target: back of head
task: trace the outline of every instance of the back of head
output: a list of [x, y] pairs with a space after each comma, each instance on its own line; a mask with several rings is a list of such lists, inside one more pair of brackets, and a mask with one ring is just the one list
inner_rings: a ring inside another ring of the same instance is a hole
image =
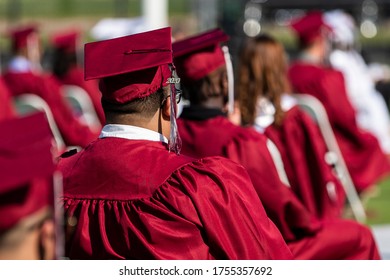
[[[174, 63], [183, 86], [189, 96], [188, 97], [193, 105], [197, 105], [205, 101], [210, 97], [204, 91], [200, 90], [202, 84], [208, 76], [222, 67], [226, 67], [226, 63], [224, 54], [221, 48], [220, 43], [227, 41], [229, 37], [224, 33], [221, 29], [217, 28], [182, 40], [174, 42], [172, 46], [173, 50]], [[219, 94], [211, 91], [210, 95], [217, 95]]]
[[[52, 217], [54, 200], [53, 187], [53, 174], [55, 170], [55, 166], [52, 152], [53, 141], [50, 129], [44, 114], [38, 113], [27, 117], [0, 122], [0, 129], [7, 137], [0, 138], [0, 166], [2, 170], [2, 178], [0, 185], [0, 258], [30, 258], [35, 253], [28, 250], [30, 246], [35, 247], [38, 253], [39, 244], [29, 244], [25, 242], [33, 231], [39, 228], [45, 220]], [[54, 246], [52, 251], [47, 253], [54, 258]], [[20, 248], [25, 245], [28, 248]]]
[[354, 47], [356, 36], [356, 25], [354, 20], [352, 16], [342, 10], [332, 10], [334, 11], [329, 11], [324, 14], [324, 20], [326, 24], [330, 26], [332, 30], [331, 36], [330, 37], [335, 47], [342, 49], [348, 49]]
[[[30, 70], [37, 71], [41, 71], [41, 50], [39, 34], [37, 25], [33, 24], [19, 26], [9, 30], [8, 34], [11, 41], [11, 52], [13, 56], [24, 57], [28, 62]], [[20, 61], [15, 65], [11, 65], [11, 69], [12, 68], [18, 69], [21, 65], [17, 65], [21, 63], [24, 65], [25, 62]], [[22, 65], [23, 70], [26, 66], [23, 66]]]
[[327, 36], [331, 29], [324, 21], [323, 13], [319, 11], [310, 11], [302, 16], [293, 20], [290, 25], [291, 28], [295, 33], [299, 40], [300, 48], [306, 48], [308, 47], [319, 39], [323, 38], [323, 36]]
[[61, 78], [67, 74], [71, 67], [78, 64], [77, 56], [80, 36], [80, 32], [77, 30], [71, 30], [58, 33], [54, 34], [51, 38], [52, 52], [52, 70], [55, 75]]
[[32, 44], [35, 44], [38, 39], [38, 30], [36, 25], [26, 25], [24, 26], [19, 26], [12, 29], [8, 32], [11, 42], [11, 51], [15, 53], [22, 50], [23, 49], [31, 47]]
[[172, 85], [173, 67], [172, 60], [171, 27], [150, 31], [113, 39], [89, 43], [85, 45], [85, 68], [85, 79], [100, 79], [99, 88], [102, 94], [102, 103], [107, 122], [119, 121], [123, 124], [134, 125], [144, 122], [148, 122], [161, 107], [164, 100], [170, 95], [171, 112], [170, 117], [171, 128], [170, 147], [176, 146], [177, 132], [175, 126], [176, 91]]
[[240, 51], [238, 74], [238, 84], [237, 88], [243, 124], [253, 124], [256, 116], [256, 105], [259, 97], [264, 97], [270, 100], [276, 108], [276, 122], [279, 123], [281, 115], [281, 107], [280, 103], [281, 95], [290, 91], [290, 87], [287, 77], [287, 56], [282, 44], [270, 36], [265, 34], [252, 38], [248, 38], [244, 43]]

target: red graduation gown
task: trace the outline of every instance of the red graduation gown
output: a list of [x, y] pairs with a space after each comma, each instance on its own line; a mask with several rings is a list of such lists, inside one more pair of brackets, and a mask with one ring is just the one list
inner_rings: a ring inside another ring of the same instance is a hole
[[3, 120], [11, 118], [16, 115], [12, 104], [11, 95], [6, 85], [1, 77], [0, 78], [0, 121]]
[[66, 245], [66, 255], [72, 259], [291, 259], [292, 255], [275, 225], [269, 220], [260, 201], [254, 192], [249, 177], [242, 167], [223, 158], [214, 157], [197, 160], [167, 152], [167, 146], [159, 142], [143, 140], [130, 140], [111, 137], [97, 140], [75, 155], [61, 160], [59, 166], [64, 176], [64, 206], [66, 215], [77, 217], [78, 222]]
[[101, 103], [101, 94], [99, 90], [97, 81], [93, 80], [85, 81], [84, 78], [84, 73], [82, 67], [75, 66], [70, 69], [67, 74], [59, 79], [62, 84], [67, 85], [73, 85], [78, 86], [82, 88], [87, 92], [90, 97], [99, 119], [102, 125], [105, 123], [105, 118]]
[[390, 173], [390, 165], [386, 157], [382, 151], [376, 138], [371, 134], [358, 128], [355, 118], [355, 112], [348, 99], [346, 91], [343, 77], [341, 72], [328, 68], [302, 62], [297, 62], [292, 64], [288, 72], [291, 83], [295, 92], [310, 94], [320, 100], [326, 109], [330, 122], [354, 183], [359, 192], [372, 185]]
[[[345, 194], [341, 183], [333, 172], [331, 167], [325, 161], [325, 156], [327, 148], [318, 128], [311, 118], [305, 113], [295, 106], [286, 112], [281, 126], [270, 125], [265, 129], [264, 134], [275, 143], [281, 155], [286, 173], [293, 191], [296, 193], [300, 200], [312, 214], [321, 219], [324, 219], [341, 216], [345, 201]], [[327, 186], [334, 186], [333, 192], [328, 192]]]
[[[254, 187], [263, 204], [266, 211], [270, 218], [278, 227], [296, 259], [336, 259], [340, 258], [353, 259], [378, 259], [379, 255], [372, 235], [369, 229], [353, 221], [349, 222], [341, 220], [334, 220], [334, 226], [330, 226], [325, 222], [318, 219], [306, 209], [289, 187], [283, 184], [280, 180], [271, 156], [266, 146], [266, 137], [249, 128], [243, 128], [235, 125], [222, 116], [213, 117], [202, 120], [197, 120], [182, 117], [185, 113], [186, 107], [177, 122], [179, 131], [183, 144], [182, 153], [197, 157], [216, 155], [227, 157], [243, 165], [250, 176]], [[351, 238], [351, 242], [343, 246], [342, 242]], [[354, 245], [362, 243], [359, 249], [349, 245], [350, 243]], [[356, 231], [355, 235], [350, 235], [349, 231]], [[360, 240], [361, 235], [365, 235], [365, 240]], [[344, 231], [344, 227], [350, 227], [348, 231]], [[338, 252], [333, 251], [336, 245]]]
[[74, 116], [72, 110], [60, 92], [60, 86], [54, 77], [49, 75], [37, 75], [31, 72], [19, 73], [8, 72], [4, 74], [4, 79], [13, 96], [17, 96], [26, 93], [32, 93], [36, 94], [46, 101], [52, 112], [55, 121], [61, 134], [64, 139], [66, 145], [71, 146], [79, 146], [84, 147], [98, 136], [98, 132], [91, 131], [87, 126], [79, 122]]

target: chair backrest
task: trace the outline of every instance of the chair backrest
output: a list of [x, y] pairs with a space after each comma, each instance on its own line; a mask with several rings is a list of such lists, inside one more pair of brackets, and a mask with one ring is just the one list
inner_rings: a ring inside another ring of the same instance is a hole
[[269, 139], [268, 138], [266, 144], [272, 158], [277, 171], [280, 179], [286, 186], [291, 187], [286, 173], [284, 167], [283, 161], [279, 151], [276, 145]]
[[55, 121], [50, 108], [46, 102], [42, 98], [37, 95], [29, 93], [26, 93], [12, 98], [15, 107], [17, 111], [20, 115], [24, 115], [29, 114], [33, 112], [40, 111], [44, 112], [48, 121], [50, 127], [56, 144], [59, 151], [63, 151], [66, 146], [61, 134]]
[[100, 127], [100, 122], [92, 101], [90, 97], [86, 91], [82, 88], [78, 86], [74, 85], [62, 85], [62, 91], [65, 97], [69, 102], [75, 114], [83, 120], [88, 126], [93, 127]]
[[315, 121], [318, 125], [328, 150], [328, 152], [325, 157], [326, 162], [333, 166], [343, 186], [349, 204], [355, 219], [361, 222], [366, 222], [366, 215], [365, 210], [357, 192], [341, 152], [329, 120], [325, 109], [321, 102], [313, 96], [306, 94], [294, 94], [294, 96], [297, 100], [299, 106], [308, 113]]

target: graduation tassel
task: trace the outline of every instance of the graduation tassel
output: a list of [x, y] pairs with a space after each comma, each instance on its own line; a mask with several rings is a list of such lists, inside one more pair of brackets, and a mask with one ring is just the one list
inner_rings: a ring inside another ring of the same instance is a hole
[[178, 131], [176, 119], [177, 117], [177, 113], [176, 92], [176, 83], [180, 83], [180, 79], [177, 77], [176, 72], [174, 66], [170, 66], [172, 73], [172, 77], [173, 77], [170, 82], [170, 91], [171, 89], [170, 98], [171, 109], [170, 122], [170, 132], [169, 147], [169, 151], [172, 151], [179, 155], [181, 150], [182, 144], [182, 142]]

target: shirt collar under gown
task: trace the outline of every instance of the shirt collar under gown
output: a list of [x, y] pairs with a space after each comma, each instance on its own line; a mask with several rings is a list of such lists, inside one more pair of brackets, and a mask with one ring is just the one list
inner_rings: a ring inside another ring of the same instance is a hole
[[103, 128], [99, 137], [100, 138], [113, 137], [126, 139], [133, 140], [149, 140], [151, 141], [168, 143], [168, 139], [166, 137], [159, 133], [148, 129], [135, 126], [128, 125], [114, 124], [106, 124]]
[[[257, 114], [255, 118], [254, 127], [259, 133], [264, 133], [265, 129], [269, 126], [274, 122], [275, 108], [269, 99], [264, 97], [260, 97], [257, 101], [256, 108], [256, 112]], [[287, 111], [297, 104], [295, 98], [287, 94], [283, 94], [281, 100], [281, 106], [283, 111]]]

